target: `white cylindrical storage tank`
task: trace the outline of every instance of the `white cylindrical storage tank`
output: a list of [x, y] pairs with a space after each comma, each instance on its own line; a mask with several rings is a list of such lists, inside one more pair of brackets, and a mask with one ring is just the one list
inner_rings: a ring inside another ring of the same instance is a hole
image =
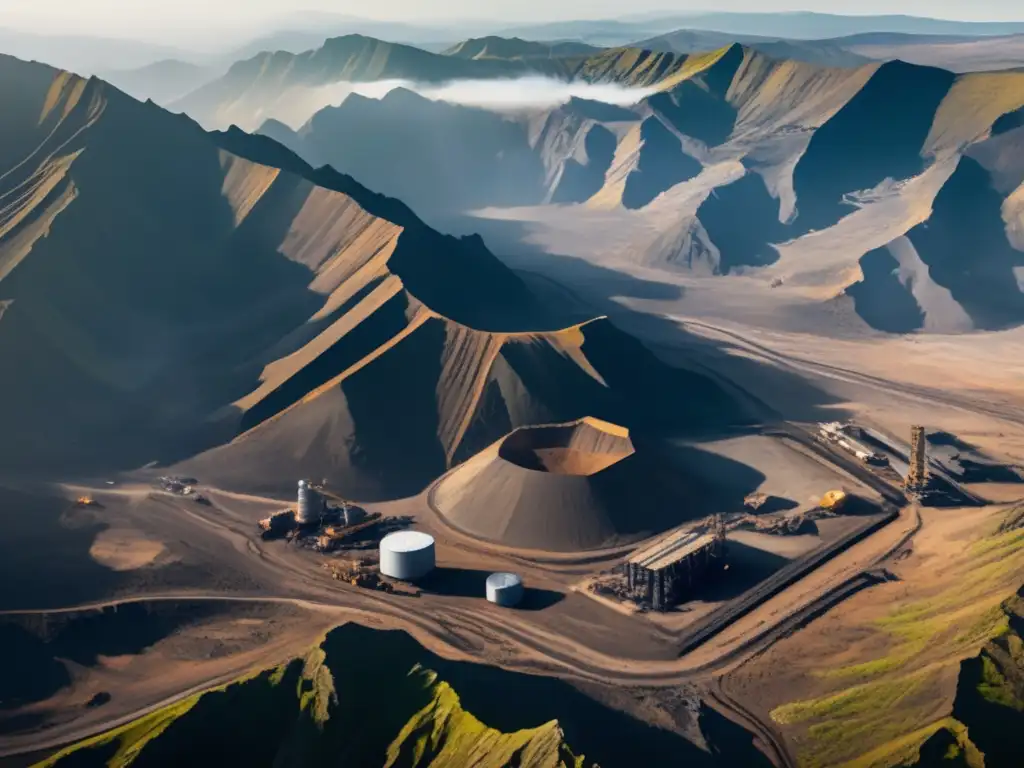
[[486, 578], [486, 599], [490, 602], [506, 607], [512, 607], [517, 605], [523, 597], [524, 589], [521, 577], [513, 573], [495, 573]]
[[428, 534], [417, 531], [400, 531], [389, 534], [382, 539], [380, 545], [380, 571], [382, 575], [397, 579], [410, 581], [422, 578], [435, 568], [435, 546], [433, 537]]

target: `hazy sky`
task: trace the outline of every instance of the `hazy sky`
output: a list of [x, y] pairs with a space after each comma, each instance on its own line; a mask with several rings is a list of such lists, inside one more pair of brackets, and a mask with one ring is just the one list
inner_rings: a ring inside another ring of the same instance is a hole
[[181, 25], [253, 27], [298, 8], [390, 20], [469, 19], [487, 18], [514, 21], [618, 17], [624, 12], [637, 14], [653, 11], [672, 13], [698, 10], [752, 11], [807, 10], [851, 14], [904, 14], [968, 20], [1024, 20], [1024, 13], [1018, 0], [805, 0], [801, 3], [782, 0], [632, 0], [628, 4], [618, 0], [491, 0], [488, 4], [473, 0], [311, 0], [294, 3], [284, 0], [0, 0], [0, 26], [47, 28], [53, 31], [106, 32], [121, 35], [145, 30], [150, 35], [163, 24]]

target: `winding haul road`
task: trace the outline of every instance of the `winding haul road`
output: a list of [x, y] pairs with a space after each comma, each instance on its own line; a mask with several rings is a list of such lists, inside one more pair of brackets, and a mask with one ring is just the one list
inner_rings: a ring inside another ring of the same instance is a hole
[[[236, 595], [182, 591], [129, 597], [56, 608], [0, 612], [0, 617], [94, 612], [134, 603], [173, 602], [277, 603], [335, 615], [339, 624], [347, 621], [405, 629], [429, 650], [455, 660], [480, 660], [481, 649], [497, 640], [511, 652], [502, 657], [500, 665], [511, 670], [614, 685], [664, 687], [696, 682], [706, 686], [715, 704], [757, 734], [769, 756], [780, 766], [796, 765], [771, 723], [763, 723], [728, 697], [716, 680], [722, 673], [774, 641], [791, 616], [808, 612], [819, 601], [829, 602], [830, 595], [873, 565], [880, 552], [881, 537], [869, 537], [814, 572], [821, 584], [799, 596], [786, 607], [786, 589], [750, 611], [743, 620], [759, 631], [738, 629], [719, 643], [711, 636], [696, 653], [665, 661], [638, 661], [604, 655], [575, 640], [501, 612], [454, 606], [434, 599], [392, 596], [329, 582], [309, 582], [310, 570], [275, 556], [272, 548], [264, 549], [250, 540], [244, 545], [238, 541], [239, 531], [218, 521], [182, 508], [190, 522], [220, 535], [238, 551], [293, 583], [303, 583], [306, 596], [264, 594]], [[44, 743], [32, 743], [31, 751], [56, 748], [112, 728], [203, 690], [216, 687], [237, 677], [237, 672], [181, 692], [138, 711], [86, 728], [53, 729]], [[0, 751], [0, 758], [29, 751], [27, 747]], [[285, 659], [267, 659], [268, 667]], [[887, 554], [893, 545], [891, 541], [880, 554]], [[98, 494], [110, 489], [94, 489]]]

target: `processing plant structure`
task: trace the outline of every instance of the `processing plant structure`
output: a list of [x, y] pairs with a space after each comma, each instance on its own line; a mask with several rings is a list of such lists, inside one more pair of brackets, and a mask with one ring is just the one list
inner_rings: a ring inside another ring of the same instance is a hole
[[682, 602], [712, 573], [724, 567], [726, 546], [725, 530], [719, 519], [705, 531], [679, 530], [671, 533], [634, 553], [622, 567], [629, 591], [636, 599], [649, 604], [656, 610], [665, 611]]
[[299, 480], [295, 507], [283, 509], [259, 521], [258, 526], [264, 539], [286, 538], [310, 545], [322, 552], [329, 552], [339, 547], [345, 542], [354, 540], [357, 535], [388, 521], [379, 513], [369, 513], [364, 509], [329, 492], [322, 486], [316, 485], [307, 480]]
[[397, 531], [387, 535], [380, 541], [380, 573], [385, 576], [404, 581], [413, 581], [423, 578], [435, 568], [435, 543], [433, 537], [428, 534], [417, 531]]

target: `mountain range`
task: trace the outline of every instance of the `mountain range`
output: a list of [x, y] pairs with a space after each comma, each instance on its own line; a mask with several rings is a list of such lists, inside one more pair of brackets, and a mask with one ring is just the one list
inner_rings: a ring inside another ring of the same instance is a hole
[[[0, 408], [6, 434], [0, 452], [5, 467], [118, 466], [148, 455], [168, 462], [212, 448], [191, 462], [227, 487], [287, 488], [297, 472], [315, 472], [359, 499], [406, 496], [516, 426], [597, 415], [641, 429], [735, 418], [725, 396], [700, 376], [673, 371], [604, 319], [560, 316], [534, 297], [531, 287], [488, 252], [480, 238], [449, 238], [429, 228], [403, 203], [374, 193], [331, 168], [314, 169], [270, 139], [240, 132], [206, 133], [188, 118], [133, 100], [103, 82], [4, 57], [0, 99], [11, 107], [2, 121], [0, 249], [0, 354], [6, 369]], [[676, 394], [690, 387], [696, 400], [679, 402]]]
[[[434, 222], [483, 208], [524, 209], [507, 216], [538, 220], [551, 238], [563, 231], [582, 255], [595, 244], [582, 233], [586, 228], [613, 225], [630, 243], [629, 263], [709, 276], [740, 272], [801, 289], [805, 297], [849, 306], [866, 324], [885, 331], [951, 331], [1004, 327], [1024, 322], [1022, 215], [1024, 170], [1017, 159], [1024, 133], [1018, 126], [1024, 101], [1024, 76], [1016, 72], [953, 74], [947, 71], [895, 62], [840, 68], [779, 59], [738, 44], [709, 54], [648, 54], [629, 48], [562, 62], [583, 76], [655, 87], [629, 109], [576, 98], [552, 108], [488, 110], [432, 100], [402, 88], [376, 100], [352, 94], [338, 106], [323, 109], [296, 131], [274, 120], [259, 129], [316, 165], [331, 165], [409, 203]], [[730, 223], [740, 216], [749, 224], [739, 230]], [[560, 211], [556, 217], [539, 214], [542, 207]]]
[[[237, 62], [188, 63], [176, 50], [138, 69], [121, 58], [106, 79], [0, 54], [0, 490], [14, 558], [0, 634], [13, 651], [0, 681], [0, 735], [16, 734], [46, 766], [185, 764], [486, 766], [747, 765], [807, 765], [1016, 766], [1024, 693], [1024, 592], [1019, 591], [1024, 509], [1017, 501], [1022, 412], [1012, 384], [1024, 315], [1024, 70], [1013, 70], [1014, 24], [973, 27], [892, 16], [863, 22], [893, 30], [835, 37], [861, 23], [820, 14], [787, 14], [790, 37], [772, 37], [776, 15], [699, 14], [553, 24], [504, 37], [481, 32], [424, 48], [350, 33], [304, 51], [259, 50]], [[254, 523], [292, 499], [300, 476], [365, 505], [374, 526], [412, 526], [436, 538], [437, 568], [415, 587], [362, 573], [377, 540], [349, 538], [342, 552], [312, 552], [313, 535], [258, 538]], [[656, 560], [699, 542], [711, 525], [728, 559], [675, 610], [654, 614], [613, 585], [628, 548], [665, 531]], [[817, 440], [817, 422], [851, 417], [878, 443], [928, 418], [929, 471], [956, 473], [973, 508], [930, 509], [893, 475], [904, 462], [896, 437], [883, 469]], [[517, 610], [483, 601], [490, 575], [514, 568], [527, 584]], [[201, 478], [179, 497], [156, 472]], [[683, 17], [740, 31], [678, 31]], [[324, 28], [340, 19], [298, 15], [298, 29]], [[644, 45], [604, 45], [643, 29]], [[96, 594], [66, 589], [79, 573]], [[429, 32], [399, 23], [404, 39]]]
[[505, 41], [501, 56], [466, 56], [462, 53], [480, 45], [478, 41], [469, 41], [468, 48], [457, 47], [447, 54], [435, 54], [411, 46], [395, 44], [356, 34], [329, 40], [319, 49], [298, 54], [284, 52], [266, 53], [236, 64], [223, 76], [168, 106], [174, 111], [185, 112], [208, 128], [223, 128], [233, 124], [245, 130], [256, 130], [264, 119], [301, 116], [304, 121], [317, 107], [335, 100], [332, 89], [342, 89], [337, 101], [353, 83], [401, 83], [440, 84], [460, 81], [505, 80], [528, 76], [544, 77], [564, 82], [607, 83], [625, 87], [665, 87], [686, 77], [687, 70], [701, 58], [627, 48], [600, 50], [595, 53], [564, 56], [530, 56], [531, 44], [525, 41]]

